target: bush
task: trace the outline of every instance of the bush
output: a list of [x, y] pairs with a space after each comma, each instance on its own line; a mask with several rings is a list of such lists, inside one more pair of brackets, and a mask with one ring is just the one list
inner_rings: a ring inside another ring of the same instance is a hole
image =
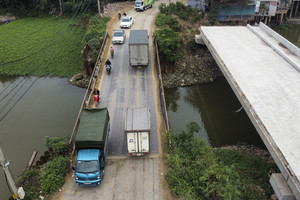
[[167, 15], [173, 14], [179, 16], [181, 19], [186, 20], [192, 18], [190, 19], [196, 20], [200, 20], [201, 16], [198, 10], [190, 7], [191, 6], [186, 6], [182, 3], [181, 2], [177, 2], [175, 3], [171, 3], [167, 6], [166, 4], [161, 4], [159, 5], [159, 9], [160, 13]]
[[187, 42], [186, 45], [188, 50], [192, 52], [192, 53], [197, 51], [198, 50], [200, 45], [195, 42], [195, 40], [191, 40]]
[[240, 199], [242, 188], [240, 181], [239, 174], [235, 171], [233, 166], [229, 167], [228, 166], [224, 167], [222, 163], [219, 163], [212, 148], [211, 148], [202, 140], [193, 137], [193, 133], [199, 131], [199, 127], [195, 122], [187, 124], [187, 132], [183, 131], [175, 135], [171, 136], [172, 146], [168, 148], [167, 163], [169, 167], [167, 178], [168, 182], [173, 193], [180, 198], [185, 199], [198, 199], [202, 197], [202, 191], [204, 191], [212, 196], [220, 197], [220, 199]]
[[158, 14], [158, 15], [155, 21], [155, 24], [160, 27], [168, 27], [173, 30], [175, 31], [179, 31], [181, 29], [179, 29], [177, 20], [168, 15], [164, 14]]
[[88, 41], [88, 45], [91, 49], [95, 49], [99, 50], [100, 49], [101, 41], [99, 38], [92, 38], [92, 39]]
[[80, 5], [79, 3], [75, 3], [71, 1], [68, 1], [64, 3], [64, 14], [70, 14], [76, 11]]
[[66, 173], [69, 166], [69, 162], [67, 158], [60, 156], [61, 157], [57, 157], [47, 163], [46, 166], [45, 170], [42, 175], [40, 182], [41, 184], [41, 188], [44, 194], [50, 194], [56, 191], [63, 185], [64, 181], [64, 177]]
[[180, 59], [181, 55], [181, 40], [177, 33], [172, 30], [169, 28], [165, 28], [157, 30], [156, 30], [155, 34], [157, 39], [159, 50], [160, 61], [166, 62], [173, 63]]
[[24, 198], [24, 200], [30, 200], [37, 199], [39, 195], [39, 190], [36, 188], [32, 186], [30, 186], [25, 188], [24, 189], [26, 194]]
[[61, 155], [65, 156], [68, 152], [69, 150], [69, 146], [67, 142], [64, 139], [56, 137], [51, 138], [47, 136], [46, 136], [44, 140], [45, 146], [49, 149], [51, 149], [52, 157], [53, 155], [57, 156]]
[[88, 41], [94, 38], [100, 39], [98, 38], [104, 37], [104, 36], [106, 32], [106, 24], [110, 19], [109, 17], [105, 17], [103, 18], [99, 16], [96, 15], [96, 16], [91, 17], [89, 21], [88, 28], [85, 37], [86, 41]]
[[38, 175], [39, 174], [39, 170], [37, 169], [26, 169], [26, 170], [23, 175], [24, 180], [25, 179], [29, 179], [33, 177]]

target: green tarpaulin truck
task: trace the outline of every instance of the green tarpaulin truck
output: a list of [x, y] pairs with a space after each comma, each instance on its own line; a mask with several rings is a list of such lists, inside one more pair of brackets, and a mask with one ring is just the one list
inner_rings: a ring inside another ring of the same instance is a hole
[[76, 164], [74, 168], [75, 172], [75, 180], [78, 185], [85, 186], [90, 186], [99, 185], [103, 177], [105, 162], [107, 153], [108, 139], [109, 134], [110, 130], [109, 115], [107, 108], [95, 108], [87, 109], [87, 108], [82, 111], [80, 118], [80, 121], [76, 135], [75, 142], [75, 148], [77, 151], [77, 155]]

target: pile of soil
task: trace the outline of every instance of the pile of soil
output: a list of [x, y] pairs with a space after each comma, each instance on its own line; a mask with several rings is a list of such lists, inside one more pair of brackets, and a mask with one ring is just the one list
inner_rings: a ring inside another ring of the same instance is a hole
[[219, 68], [214, 59], [206, 47], [199, 45], [199, 49], [195, 52], [191, 53], [188, 51], [183, 51], [183, 55], [180, 61], [176, 62], [175, 65], [174, 73], [163, 74], [163, 82], [165, 88], [170, 88], [187, 86], [197, 84], [213, 82], [217, 78], [223, 75]]

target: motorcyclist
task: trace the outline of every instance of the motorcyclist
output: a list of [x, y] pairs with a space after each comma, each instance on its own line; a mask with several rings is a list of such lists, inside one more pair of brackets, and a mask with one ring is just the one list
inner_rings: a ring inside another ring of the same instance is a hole
[[111, 45], [110, 51], [112, 58], [114, 54], [114, 49]]
[[105, 63], [106, 66], [110, 66], [111, 68], [111, 62], [108, 58], [107, 61]]
[[110, 73], [111, 69], [111, 62], [108, 58], [107, 61], [105, 62], [106, 70], [108, 71], [108, 75]]

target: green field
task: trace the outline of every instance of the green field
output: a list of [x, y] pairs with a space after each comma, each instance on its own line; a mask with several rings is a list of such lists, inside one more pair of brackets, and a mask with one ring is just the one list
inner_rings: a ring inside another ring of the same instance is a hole
[[69, 77], [82, 70], [83, 63], [83, 59], [81, 52], [85, 42], [84, 39], [85, 29], [81, 26], [77, 25], [77, 21], [65, 18], [43, 17], [45, 18], [29, 18], [19, 19], [8, 24], [0, 25], [0, 74], [5, 75], [24, 75], [47, 76]]

